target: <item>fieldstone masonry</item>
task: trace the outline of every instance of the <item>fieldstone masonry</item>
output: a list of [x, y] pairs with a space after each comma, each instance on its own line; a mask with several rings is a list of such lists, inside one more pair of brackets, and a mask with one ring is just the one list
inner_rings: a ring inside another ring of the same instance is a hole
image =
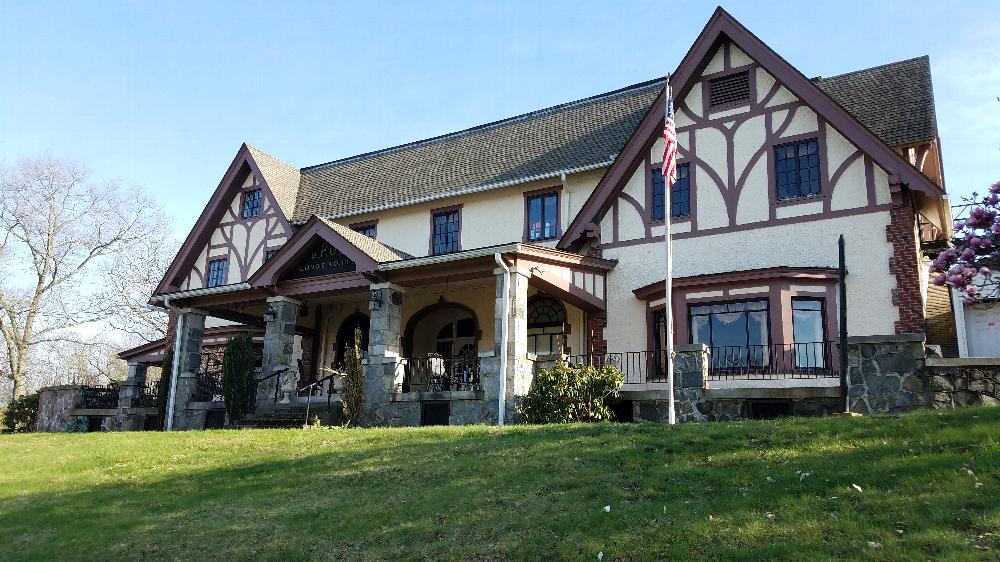
[[365, 425], [419, 425], [420, 419], [419, 403], [394, 403], [389, 400], [397, 383], [402, 381], [404, 370], [400, 359], [401, 347], [401, 312], [404, 296], [401, 288], [390, 284], [371, 285], [372, 298], [369, 303], [370, 321], [369, 344], [364, 386], [365, 400], [365, 410], [364, 421]]
[[201, 352], [206, 314], [194, 309], [182, 309], [178, 320], [177, 351], [174, 361], [173, 368], [176, 374], [176, 381], [174, 393], [172, 397], [174, 407], [173, 416], [173, 429], [179, 430], [204, 428], [205, 410], [188, 408], [192, 398], [196, 392], [197, 376], [201, 361]]
[[265, 371], [262, 375], [267, 376], [278, 370], [288, 369], [287, 373], [280, 376], [279, 403], [288, 404], [295, 391], [299, 376], [297, 362], [296, 335], [295, 335], [300, 302], [294, 299], [279, 296], [267, 298], [268, 313], [266, 317], [263, 347], [263, 364]]

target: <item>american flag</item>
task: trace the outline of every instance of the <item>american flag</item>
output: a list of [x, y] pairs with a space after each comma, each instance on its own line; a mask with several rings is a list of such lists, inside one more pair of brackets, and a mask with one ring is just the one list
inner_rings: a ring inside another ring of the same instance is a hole
[[672, 97], [672, 89], [669, 82], [670, 78], [668, 74], [665, 97], [665, 111], [663, 135], [665, 142], [663, 156], [662, 172], [665, 178], [665, 183], [668, 190], [675, 181], [676, 170], [677, 150], [677, 140], [674, 121], [674, 115]]

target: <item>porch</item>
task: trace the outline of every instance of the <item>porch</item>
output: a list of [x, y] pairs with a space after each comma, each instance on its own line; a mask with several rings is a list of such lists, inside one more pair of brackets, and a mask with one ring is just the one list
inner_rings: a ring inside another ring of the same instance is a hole
[[[289, 411], [304, 407], [334, 409], [341, 396], [345, 358], [358, 334], [363, 357], [366, 406], [363, 421], [369, 425], [410, 425], [514, 421], [517, 401], [528, 391], [534, 371], [532, 353], [539, 352], [551, 356], [593, 351], [587, 328], [605, 314], [605, 275], [615, 263], [527, 244], [513, 244], [463, 251], [444, 255], [365, 263], [364, 256], [350, 255], [345, 240], [323, 237], [339, 232], [312, 229], [313, 240], [293, 239], [246, 283], [167, 295], [179, 312], [171, 419], [175, 427], [198, 427], [197, 419], [186, 420], [184, 413], [197, 404], [221, 402], [221, 371], [203, 348], [207, 318], [220, 318], [260, 332], [260, 366], [256, 374], [256, 410]], [[333, 256], [349, 271], [329, 273], [309, 265], [316, 255]], [[320, 271], [317, 275], [298, 276], [300, 271]]]

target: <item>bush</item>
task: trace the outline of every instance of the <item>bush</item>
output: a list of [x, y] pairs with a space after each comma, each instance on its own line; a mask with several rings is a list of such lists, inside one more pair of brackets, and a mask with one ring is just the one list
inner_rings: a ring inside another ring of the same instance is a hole
[[560, 363], [551, 369], [543, 370], [536, 375], [528, 393], [522, 401], [521, 410], [527, 423], [552, 423], [587, 422], [611, 420], [614, 414], [609, 404], [618, 397], [618, 390], [623, 382], [623, 374], [616, 368], [610, 365], [600, 368], [583, 365], [567, 365]]
[[360, 346], [361, 338], [361, 330], [356, 328], [354, 336], [354, 345], [345, 348], [345, 368], [346, 374], [344, 379], [343, 402], [343, 422], [345, 426], [358, 426], [361, 421], [364, 404], [364, 377]]
[[255, 398], [254, 393], [255, 389], [254, 368], [255, 361], [251, 337], [246, 334], [241, 334], [229, 338], [224, 351], [222, 369], [223, 375], [222, 386], [226, 409], [230, 422], [241, 420], [251, 409]]
[[38, 393], [34, 393], [12, 400], [4, 414], [4, 432], [10, 433], [29, 432], [35, 431], [39, 402], [39, 397]]

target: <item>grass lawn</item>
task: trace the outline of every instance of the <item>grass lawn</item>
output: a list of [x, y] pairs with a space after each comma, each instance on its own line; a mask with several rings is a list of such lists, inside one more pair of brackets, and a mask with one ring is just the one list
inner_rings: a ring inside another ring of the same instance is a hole
[[547, 559], [602, 560], [731, 559], [1000, 560], [1000, 407], [943, 412], [928, 411], [888, 417], [787, 419], [782, 421], [697, 424], [670, 427], [660, 424], [475, 427], [351, 430], [271, 430], [162, 433], [0, 435], [0, 560], [238, 559], [435, 559]]

